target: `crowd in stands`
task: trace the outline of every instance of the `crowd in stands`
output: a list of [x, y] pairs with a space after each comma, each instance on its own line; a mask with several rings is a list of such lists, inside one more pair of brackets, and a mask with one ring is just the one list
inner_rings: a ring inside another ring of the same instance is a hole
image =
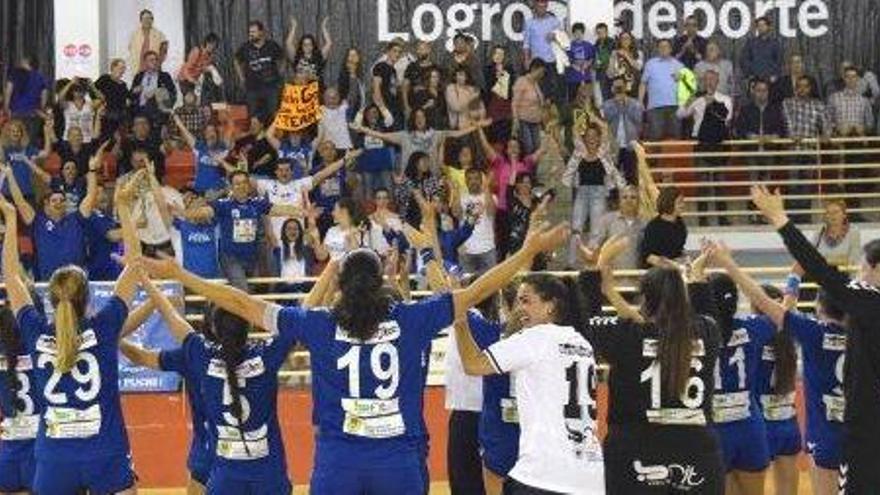
[[[786, 52], [769, 19], [756, 19], [757, 30], [738, 54], [724, 53], [717, 42], [699, 36], [700, 19], [687, 17], [680, 35], [644, 47], [626, 30], [612, 39], [607, 26], [574, 24], [570, 30], [538, 0], [525, 26], [521, 60], [495, 45], [481, 61], [470, 34], [458, 33], [449, 54], [428, 42], [388, 42], [378, 60], [367, 60], [361, 48], [337, 48], [325, 19], [320, 37], [300, 32], [295, 18], [283, 43], [272, 38], [259, 20], [248, 24], [248, 41], [236, 50], [233, 62], [217, 58], [221, 39], [212, 33], [193, 48], [176, 75], [163, 70], [169, 44], [147, 9], [140, 13], [141, 28], [132, 35], [127, 57], [114, 59], [99, 79], [50, 80], [41, 74], [34, 57], [24, 57], [10, 71], [3, 92], [1, 151], [2, 193], [14, 202], [27, 230], [21, 233], [27, 265], [39, 281], [69, 262], [89, 268], [91, 280], [114, 280], [120, 271], [111, 258], [121, 240], [112, 200], [114, 187], [138, 180], [134, 212], [146, 256], [175, 255], [188, 270], [207, 278], [226, 278], [241, 288], [255, 275], [295, 278], [318, 275], [325, 263], [360, 245], [374, 248], [387, 262], [389, 274], [420, 269], [401, 231], [405, 222], [419, 227], [424, 211], [436, 216], [443, 259], [478, 275], [523, 245], [531, 213], [563, 195], [571, 198], [570, 220], [575, 234], [561, 265], [576, 266], [581, 244], [594, 250], [613, 235], [624, 234], [634, 240], [616, 262], [621, 269], [676, 263], [683, 255], [687, 229], [681, 217], [684, 199], [676, 188], [663, 188], [653, 220], [640, 214], [634, 141], [694, 138], [700, 151], [720, 150], [728, 138], [754, 139], [770, 150], [769, 139], [870, 135], [876, 132], [880, 89], [874, 72], [842, 61], [838, 79], [821, 82], [806, 72], [802, 55]], [[321, 122], [303, 132], [282, 132], [273, 124], [284, 82], [319, 81], [323, 105]], [[244, 88], [250, 126], [232, 133], [217, 120], [217, 103], [243, 103], [226, 100], [237, 84]], [[845, 218], [845, 204], [836, 204], [844, 220], [830, 220], [819, 241], [843, 257], [859, 242]], [[170, 155], [184, 150], [192, 158], [193, 179], [184, 184], [172, 183], [166, 166]], [[238, 81], [224, 81], [217, 66], [232, 63]], [[338, 75], [326, 70], [331, 59], [343, 60]], [[548, 257], [537, 257], [534, 269], [547, 267]], [[713, 157], [705, 164], [724, 165]]]

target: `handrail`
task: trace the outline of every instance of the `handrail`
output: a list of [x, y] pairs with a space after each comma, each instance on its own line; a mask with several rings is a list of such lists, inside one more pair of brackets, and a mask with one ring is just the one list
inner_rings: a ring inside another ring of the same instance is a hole
[[866, 149], [827, 149], [805, 150], [777, 151], [724, 151], [702, 152], [650, 153], [646, 154], [646, 159], [676, 159], [699, 158], [724, 158], [747, 157], [786, 157], [809, 156], [827, 156], [850, 155], [880, 155], [880, 148], [868, 148]]
[[[724, 145], [750, 146], [759, 145], [767, 145], [802, 144], [806, 143], [815, 144], [832, 143], [830, 144], [843, 143], [876, 142], [880, 142], [880, 136], [866, 136], [864, 137], [836, 137], [829, 139], [820, 139], [813, 137], [796, 140], [791, 138], [782, 138], [769, 140], [741, 139], [725, 140], [720, 144]], [[640, 141], [640, 144], [645, 147], [676, 146], [693, 146], [700, 143], [695, 140], [671, 140], [667, 141]]]
[[803, 170], [808, 166], [810, 171], [823, 170], [875, 169], [880, 167], [880, 163], [876, 162], [868, 163], [847, 164], [843, 163], [839, 164], [806, 164], [784, 165], [732, 165], [705, 167], [656, 167], [651, 169], [651, 173], [656, 174], [679, 173], [692, 173], [711, 172], [715, 173], [757, 171], [764, 172], [790, 171]]
[[[880, 193], [821, 193], [817, 194], [798, 194], [782, 195], [783, 200], [814, 199], [828, 199], [832, 198], [837, 199], [880, 198]], [[751, 196], [747, 195], [734, 195], [730, 196], [710, 196], [684, 197], [685, 203], [707, 202], [734, 201], [751, 201]]]
[[[711, 211], [688, 211], [680, 213], [682, 217], [704, 217], [727, 216], [750, 216], [760, 214], [754, 210], [713, 210]], [[821, 214], [826, 210], [819, 208], [809, 208], [807, 209], [788, 209], [786, 210], [789, 215], [798, 215]], [[871, 213], [880, 212], [880, 207], [862, 207], [858, 208], [847, 208], [847, 213]]]
[[681, 187], [720, 187], [724, 186], [735, 187], [749, 187], [753, 185], [810, 185], [833, 184], [865, 184], [880, 183], [880, 177], [874, 178], [842, 178], [820, 179], [784, 179], [776, 180], [772, 179], [760, 181], [717, 181], [713, 182], [709, 181], [695, 182], [666, 182], [657, 184], [660, 188], [672, 186]]

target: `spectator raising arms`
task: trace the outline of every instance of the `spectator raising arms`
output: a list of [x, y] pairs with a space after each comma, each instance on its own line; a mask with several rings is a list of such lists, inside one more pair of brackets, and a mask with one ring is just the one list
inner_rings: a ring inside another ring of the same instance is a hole
[[676, 187], [666, 187], [661, 190], [657, 200], [657, 209], [658, 215], [646, 225], [640, 249], [640, 258], [642, 267], [678, 267], [682, 262], [684, 255], [684, 248], [687, 237], [687, 229], [681, 217], [684, 206], [684, 198]]
[[288, 57], [292, 63], [294, 74], [307, 80], [317, 80], [322, 88], [324, 84], [324, 72], [333, 44], [329, 23], [331, 18], [325, 17], [321, 24], [323, 43], [319, 49], [314, 34], [303, 34], [297, 42], [296, 33], [298, 24], [295, 16], [290, 16], [290, 29], [285, 42]]

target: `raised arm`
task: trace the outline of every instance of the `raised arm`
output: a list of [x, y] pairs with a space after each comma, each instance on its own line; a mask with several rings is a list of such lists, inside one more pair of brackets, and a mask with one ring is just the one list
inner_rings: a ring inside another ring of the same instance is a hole
[[458, 351], [462, 365], [466, 374], [474, 376], [481, 376], [492, 375], [497, 373], [488, 355], [483, 352], [477, 344], [470, 329], [467, 314], [457, 318], [454, 324], [455, 337]]
[[176, 113], [172, 112], [171, 115], [173, 121], [187, 145], [191, 149], [195, 148], [196, 143], [196, 139], [193, 135], [186, 127], [180, 118]]
[[403, 144], [403, 140], [402, 131], [398, 132], [382, 132], [360, 125], [350, 124], [349, 127], [356, 132], [368, 135], [399, 146]]
[[322, 169], [312, 176], [313, 182], [313, 187], [316, 186], [342, 169], [342, 167], [352, 163], [355, 159], [361, 155], [363, 151], [359, 149], [357, 150], [351, 150], [347, 151], [344, 157], [322, 168]]
[[628, 239], [623, 236], [616, 236], [606, 242], [602, 247], [598, 256], [598, 260], [597, 265], [601, 274], [602, 283], [601, 284], [602, 292], [616, 310], [620, 318], [642, 322], [643, 320], [638, 308], [633, 306], [628, 303], [614, 284], [613, 263], [616, 258], [628, 246]]
[[266, 140], [276, 151], [279, 150], [282, 144], [281, 140], [277, 137], [276, 132], [276, 123], [273, 121], [272, 123], [266, 131], [265, 136]]
[[157, 308], [152, 298], [143, 303], [130, 313], [124, 322], [120, 337], [122, 339], [123, 339], [141, 327]]
[[333, 46], [333, 41], [329, 24], [329, 16], [326, 16], [322, 22], [322, 29], [323, 43], [321, 47], [321, 53], [324, 60], [328, 60]]
[[123, 339], [119, 344], [119, 348], [123, 355], [130, 361], [136, 365], [155, 370], [160, 370], [159, 351], [142, 348]]
[[141, 258], [141, 262], [152, 277], [178, 280], [189, 290], [203, 296], [210, 301], [230, 312], [239, 316], [258, 328], [264, 328], [263, 315], [268, 304], [260, 299], [236, 288], [218, 283], [209, 282], [187, 271], [174, 261], [170, 259], [156, 260]]
[[567, 223], [562, 223], [549, 230], [539, 226], [534, 233], [528, 236], [522, 248], [503, 262], [494, 267], [467, 287], [453, 292], [456, 319], [466, 315], [467, 310], [503, 288], [520, 270], [528, 266], [536, 255], [542, 252], [553, 250], [568, 240], [569, 229]]
[[320, 276], [307, 295], [302, 302], [302, 306], [306, 308], [316, 307], [320, 305], [323, 301], [328, 299], [328, 293], [334, 284], [334, 279], [338, 273], [338, 262], [334, 260], [327, 264]]
[[787, 308], [782, 304], [769, 297], [756, 281], [742, 270], [734, 260], [728, 247], [722, 243], [714, 243], [712, 251], [712, 258], [717, 265], [725, 269], [755, 307], [770, 318], [778, 328], [782, 328]]
[[291, 62], [295, 59], [297, 50], [296, 35], [297, 27], [298, 23], [295, 17], [291, 15], [290, 20], [290, 26], [288, 34], [285, 41], [285, 45], [288, 57]]
[[24, 159], [31, 171], [43, 184], [48, 185], [51, 183], [52, 177], [48, 172], [38, 165], [35, 159], [28, 157]]
[[0, 174], [5, 175], [14, 204], [26, 225], [32, 225], [36, 214], [34, 209], [25, 199], [22, 193], [13, 171], [9, 165], [2, 161], [2, 157], [0, 157]]
[[3, 242], [2, 264], [8, 302], [13, 312], [17, 314], [20, 309], [33, 303], [29, 292], [21, 276], [21, 268], [19, 262], [19, 256], [17, 232], [17, 213], [15, 207], [0, 194], [0, 208], [5, 220], [6, 233]]
[[145, 271], [139, 269], [138, 272], [140, 281], [145, 290], [168, 325], [169, 329], [172, 334], [178, 341], [182, 342], [189, 333], [193, 332], [193, 328], [173, 305], [165, 295], [155, 286], [153, 282], [147, 275]]
[[84, 217], [90, 217], [98, 202], [98, 181], [97, 174], [102, 166], [105, 150], [109, 143], [109, 139], [101, 145], [94, 156], [89, 160], [87, 176], [87, 190], [86, 195], [79, 207], [80, 214]]
[[487, 159], [490, 163], [495, 160], [499, 156], [495, 149], [491, 144], [485, 134], [484, 130], [481, 127], [477, 132], [478, 137]]

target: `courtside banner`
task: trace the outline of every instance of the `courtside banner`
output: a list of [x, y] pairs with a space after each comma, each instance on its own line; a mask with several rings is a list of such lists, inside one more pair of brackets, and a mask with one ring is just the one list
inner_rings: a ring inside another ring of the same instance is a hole
[[[181, 379], [177, 373], [150, 370], [133, 364], [120, 353], [118, 374], [120, 392], [169, 392], [179, 390]], [[144, 348], [154, 350], [164, 350], [173, 349], [179, 346], [158, 311], [152, 314], [136, 331], [127, 337], [127, 341]], [[93, 314], [101, 309], [114, 294], [114, 282], [90, 282], [90, 310]], [[183, 310], [183, 297], [184, 293], [182, 285], [176, 282], [157, 282], [157, 286], [172, 302], [179, 310]], [[48, 319], [52, 320], [52, 308], [48, 299], [46, 284], [39, 284], [36, 291], [43, 299]], [[132, 311], [146, 301], [149, 297], [140, 289], [131, 305]]]

